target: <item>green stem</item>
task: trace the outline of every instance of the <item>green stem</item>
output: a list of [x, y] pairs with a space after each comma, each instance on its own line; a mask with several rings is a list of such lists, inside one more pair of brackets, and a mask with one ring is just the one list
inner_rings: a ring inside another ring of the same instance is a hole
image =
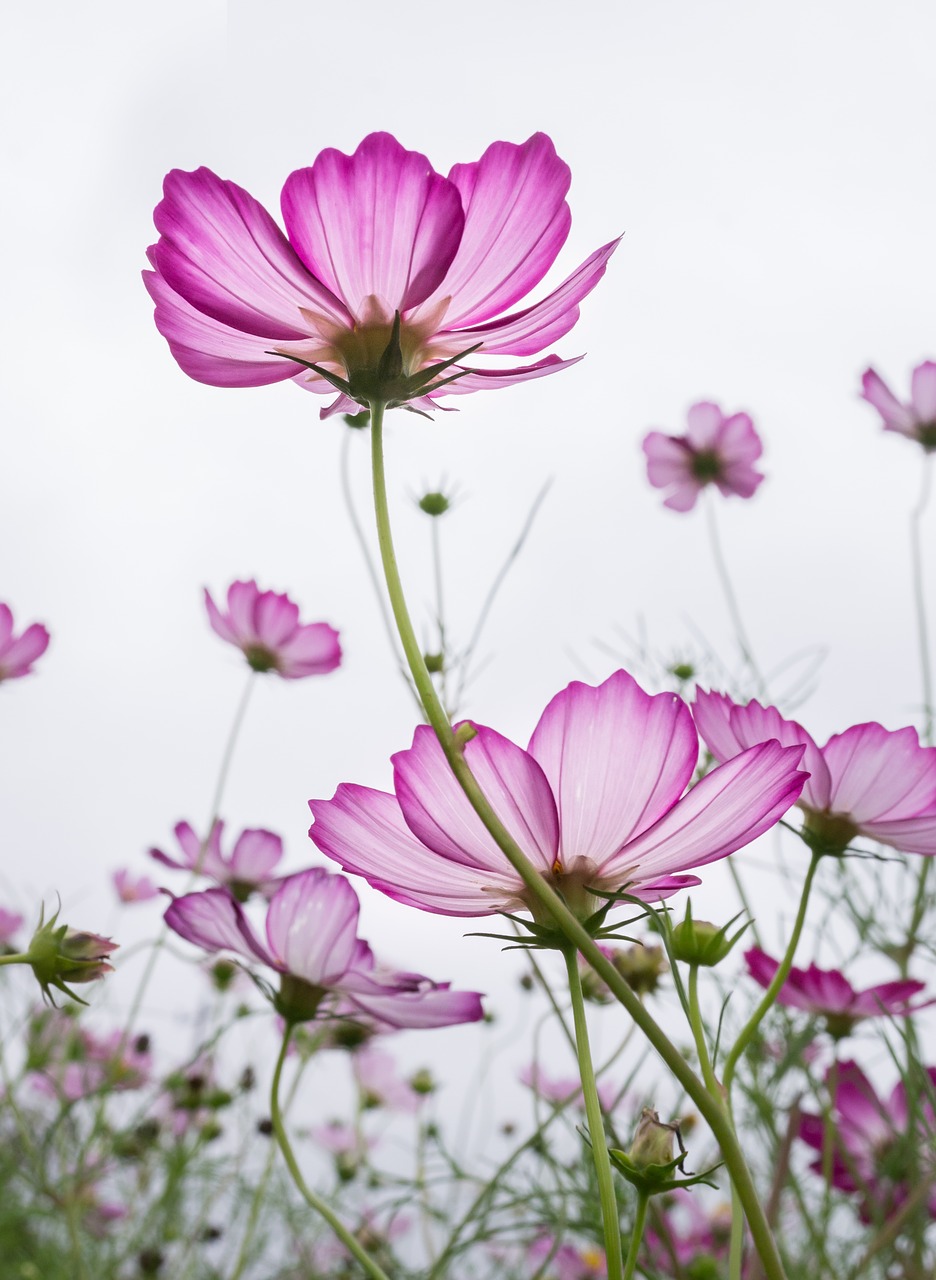
[[293, 1024], [287, 1024], [275, 1069], [271, 1089], [271, 1119], [275, 1136], [295, 1185], [308, 1205], [320, 1215], [372, 1280], [389, 1280], [385, 1272], [367, 1253], [356, 1238], [333, 1212], [326, 1202], [308, 1187], [301, 1173], [286, 1132], [279, 1100], [280, 1082], [291, 1035]]
[[27, 964], [31, 964], [31, 956], [27, 953], [17, 953], [8, 955], [0, 956], [0, 965]]
[[762, 1020], [774, 1003], [779, 991], [789, 974], [803, 927], [812, 883], [822, 854], [813, 851], [802, 891], [800, 901], [790, 940], [783, 958], [762, 999], [743, 1028], [726, 1059], [723, 1077], [724, 1088], [729, 1097], [736, 1066], [741, 1056], [752, 1040]]
[[755, 1244], [762, 1259], [767, 1280], [785, 1280], [782, 1263], [749, 1170], [729, 1120], [679, 1052], [583, 926], [533, 866], [491, 807], [467, 764], [433, 686], [408, 613], [392, 542], [383, 457], [382, 432], [384, 405], [376, 401], [371, 406], [374, 498], [380, 550], [391, 606], [407, 661], [427, 716], [449, 764], [468, 801], [533, 898], [550, 915], [569, 942], [577, 948], [635, 1022], [704, 1117], [719, 1144], [726, 1167], [738, 1190]]
[[649, 1196], [642, 1191], [638, 1191], [637, 1203], [624, 1272], [623, 1280], [631, 1280], [634, 1276], [645, 1226], [649, 1200]]
[[575, 1032], [577, 1054], [595, 1170], [598, 1181], [606, 1251], [608, 1280], [622, 1280], [622, 1248], [620, 1234], [620, 1220], [604, 1126], [589, 1042], [583, 990], [576, 951], [570, 947], [564, 953], [568, 976]]
[[766, 682], [760, 671], [753, 654], [753, 649], [747, 635], [722, 549], [716, 519], [714, 494], [708, 494], [705, 505], [711, 546], [716, 568], [742, 657], [754, 679], [759, 696], [764, 697], [767, 691]]

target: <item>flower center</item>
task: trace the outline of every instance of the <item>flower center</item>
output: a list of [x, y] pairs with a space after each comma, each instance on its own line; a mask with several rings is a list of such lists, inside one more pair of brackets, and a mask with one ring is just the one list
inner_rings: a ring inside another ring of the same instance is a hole
[[277, 655], [263, 644], [247, 645], [243, 650], [248, 663], [252, 670], [259, 673], [264, 673], [279, 669], [279, 660]]
[[692, 475], [704, 484], [717, 479], [721, 474], [723, 469], [722, 462], [718, 454], [713, 450], [701, 450], [694, 453], [691, 462]]
[[804, 837], [807, 843], [818, 853], [836, 856], [842, 854], [858, 832], [858, 828], [849, 815], [805, 809]]

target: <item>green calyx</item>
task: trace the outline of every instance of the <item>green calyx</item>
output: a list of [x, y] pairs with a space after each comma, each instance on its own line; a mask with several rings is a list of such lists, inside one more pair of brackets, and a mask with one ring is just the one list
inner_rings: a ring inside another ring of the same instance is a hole
[[95, 934], [74, 930], [66, 924], [58, 925], [59, 910], [48, 922], [44, 922], [44, 911], [23, 962], [30, 965], [42, 990], [43, 998], [54, 1004], [50, 988], [57, 988], [79, 1004], [86, 1004], [65, 983], [86, 983], [99, 979], [113, 968], [105, 959], [117, 945]]
[[[609, 1150], [609, 1155], [613, 1164], [640, 1193], [648, 1197], [700, 1184], [715, 1186], [710, 1177], [721, 1165], [716, 1165], [699, 1174], [688, 1173], [684, 1168], [685, 1153], [678, 1122], [668, 1123], [660, 1121], [658, 1114], [650, 1108], [644, 1108], [630, 1150], [626, 1152], [616, 1149]], [[679, 1154], [673, 1155], [674, 1141], [679, 1143]], [[676, 1178], [672, 1175], [678, 1170], [684, 1176]]]
[[280, 987], [273, 1000], [276, 1011], [290, 1024], [310, 1021], [315, 1017], [326, 992], [323, 988], [315, 986], [291, 974], [285, 973], [281, 975]]
[[714, 967], [726, 957], [749, 926], [750, 922], [746, 922], [730, 937], [728, 932], [744, 912], [740, 912], [721, 928], [709, 922], [692, 919], [691, 900], [688, 899], [685, 919], [673, 928], [670, 939], [671, 952], [675, 959], [695, 966]]
[[842, 856], [858, 832], [857, 826], [847, 816], [823, 811], [807, 810], [804, 825], [800, 834], [804, 842], [816, 854], [824, 856]]

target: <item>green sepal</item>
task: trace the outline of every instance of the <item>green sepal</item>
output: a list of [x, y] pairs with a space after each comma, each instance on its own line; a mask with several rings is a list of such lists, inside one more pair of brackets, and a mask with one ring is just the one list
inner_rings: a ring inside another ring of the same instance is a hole
[[682, 1170], [682, 1163], [685, 1157], [681, 1154], [668, 1163], [638, 1166], [621, 1149], [609, 1149], [609, 1156], [613, 1164], [623, 1176], [643, 1194], [651, 1196], [701, 1184], [717, 1189], [717, 1183], [711, 1181], [711, 1177], [725, 1162], [720, 1162], [699, 1174], [689, 1174], [677, 1179], [670, 1176], [678, 1169]]

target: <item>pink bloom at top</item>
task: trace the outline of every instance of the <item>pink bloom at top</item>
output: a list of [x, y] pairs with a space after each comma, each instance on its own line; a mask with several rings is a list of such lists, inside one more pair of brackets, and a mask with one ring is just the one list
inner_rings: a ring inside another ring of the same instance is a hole
[[[544, 300], [504, 315], [542, 281], [567, 238], [571, 217], [565, 198], [571, 175], [545, 134], [536, 134], [522, 145], [494, 142], [478, 162], [456, 165], [446, 178], [435, 172], [422, 154], [407, 151], [387, 132], [367, 136], [351, 157], [330, 148], [286, 180], [282, 195], [283, 233], [266, 210], [243, 189], [205, 169], [169, 172], [154, 219], [161, 238], [148, 254], [154, 270], [143, 277], [156, 306], [155, 321], [182, 369], [196, 380], [218, 386], [257, 386], [292, 378], [303, 388], [328, 395], [337, 386], [342, 393], [321, 413], [352, 412], [375, 397], [390, 405], [409, 401], [419, 409], [435, 409], [442, 382], [466, 368], [454, 360], [476, 347], [483, 355], [525, 357], [539, 352], [574, 327], [580, 302], [602, 277], [616, 240], [596, 251]], [[473, 368], [443, 389], [445, 395], [498, 387], [549, 374], [574, 363], [553, 355], [512, 368]], [[392, 341], [395, 312], [400, 314], [398, 343]], [[380, 361], [390, 345], [397, 364]], [[454, 361], [436, 375], [432, 366]]]
[[[839, 970], [824, 970], [812, 963], [807, 970], [792, 966], [777, 996], [777, 1002], [825, 1018], [830, 1035], [837, 1039], [849, 1034], [857, 1022], [880, 1016], [907, 1016], [933, 1004], [934, 1000], [913, 1004], [911, 999], [925, 989], [925, 983], [911, 980], [891, 981], [857, 992]], [[751, 977], [763, 987], [768, 988], [780, 964], [757, 947], [743, 953]]]
[[[831, 1183], [840, 1190], [858, 1197], [861, 1220], [878, 1222], [889, 1217], [906, 1201], [912, 1187], [924, 1180], [930, 1184], [929, 1213], [936, 1216], [936, 1161], [933, 1154], [936, 1119], [930, 1093], [936, 1086], [936, 1068], [926, 1069], [927, 1079], [910, 1107], [904, 1082], [899, 1080], [886, 1101], [879, 1097], [868, 1078], [854, 1061], [833, 1064], [826, 1073], [826, 1086], [833, 1089]], [[821, 1155], [809, 1166], [817, 1173], [824, 1173], [823, 1153], [830, 1136], [823, 1116], [806, 1113], [802, 1115], [799, 1136]]]
[[926, 361], [914, 368], [911, 380], [911, 394], [909, 403], [900, 402], [872, 367], [862, 375], [862, 397], [876, 408], [882, 417], [885, 430], [901, 434], [920, 443], [927, 452], [936, 451], [936, 362]]
[[[621, 891], [653, 902], [699, 880], [683, 871], [726, 856], [769, 829], [796, 799], [806, 778], [796, 769], [803, 750], [767, 743], [710, 774], [683, 796], [697, 764], [698, 740], [689, 710], [675, 694], [647, 695], [625, 671], [618, 671], [597, 688], [575, 682], [548, 703], [526, 750], [481, 724], [464, 749], [466, 761], [493, 808], [541, 874], [583, 919], [600, 905], [589, 891]], [[436, 913], [465, 916], [532, 908], [525, 885], [483, 826], [458, 785], [431, 728], [418, 726], [412, 747], [393, 756], [395, 795], [352, 784], [342, 784], [331, 801], [310, 800], [314, 819], [310, 835], [322, 851], [396, 900]]]
[[755, 744], [771, 740], [806, 747], [802, 765], [811, 774], [798, 803], [806, 816], [805, 829], [813, 844], [830, 852], [842, 852], [857, 834], [905, 852], [936, 855], [936, 748], [922, 747], [912, 726], [891, 732], [874, 722], [857, 725], [831, 738], [822, 749], [799, 723], [784, 718], [777, 710], [754, 701], [742, 706], [721, 693], [697, 691], [694, 707], [696, 725], [715, 759], [725, 762]]
[[307, 1021], [342, 998], [363, 1013], [401, 1028], [427, 1028], [480, 1020], [483, 1013], [478, 993], [450, 992], [443, 1006], [432, 999], [435, 984], [420, 974], [379, 970], [369, 945], [357, 936], [359, 905], [354, 889], [344, 877], [316, 868], [286, 878], [270, 900], [266, 922], [266, 943], [257, 937], [239, 903], [225, 889], [213, 889], [176, 898], [165, 913], [166, 923], [182, 937], [210, 952], [230, 951], [251, 962], [260, 961], [280, 975], [281, 985], [276, 1008], [289, 1021]]
[[8, 605], [0, 601], [0, 681], [22, 677], [30, 673], [34, 662], [45, 653], [51, 639], [46, 628], [42, 624], [34, 623], [29, 626], [18, 636], [13, 635], [13, 615]]
[[156, 884], [147, 876], [138, 876], [125, 867], [114, 871], [112, 879], [117, 896], [122, 903], [130, 903], [146, 901], [159, 896], [159, 890]]
[[272, 873], [284, 854], [281, 837], [265, 829], [246, 829], [241, 833], [229, 855], [223, 852], [221, 844], [225, 823], [216, 819], [208, 840], [202, 840], [187, 821], [180, 822], [173, 829], [182, 854], [174, 858], [154, 847], [149, 850], [150, 856], [166, 866], [200, 873], [231, 891], [242, 902], [256, 890], [268, 896], [281, 881]]
[[211, 626], [219, 636], [243, 652], [251, 669], [259, 673], [274, 672], [284, 678], [293, 679], [329, 673], [339, 666], [342, 657], [337, 631], [326, 622], [300, 624], [298, 606], [284, 594], [260, 590], [254, 580], [234, 582], [228, 589], [226, 614], [217, 608], [209, 592], [205, 589], [205, 602]]
[[726, 416], [715, 403], [699, 402], [688, 409], [686, 435], [671, 436], [655, 430], [648, 433], [642, 445], [647, 460], [648, 478], [653, 487], [671, 490], [663, 505], [684, 513], [693, 508], [701, 491], [708, 485], [714, 484], [723, 496], [751, 497], [765, 477], [752, 466], [762, 453], [762, 444], [749, 415], [741, 412]]

